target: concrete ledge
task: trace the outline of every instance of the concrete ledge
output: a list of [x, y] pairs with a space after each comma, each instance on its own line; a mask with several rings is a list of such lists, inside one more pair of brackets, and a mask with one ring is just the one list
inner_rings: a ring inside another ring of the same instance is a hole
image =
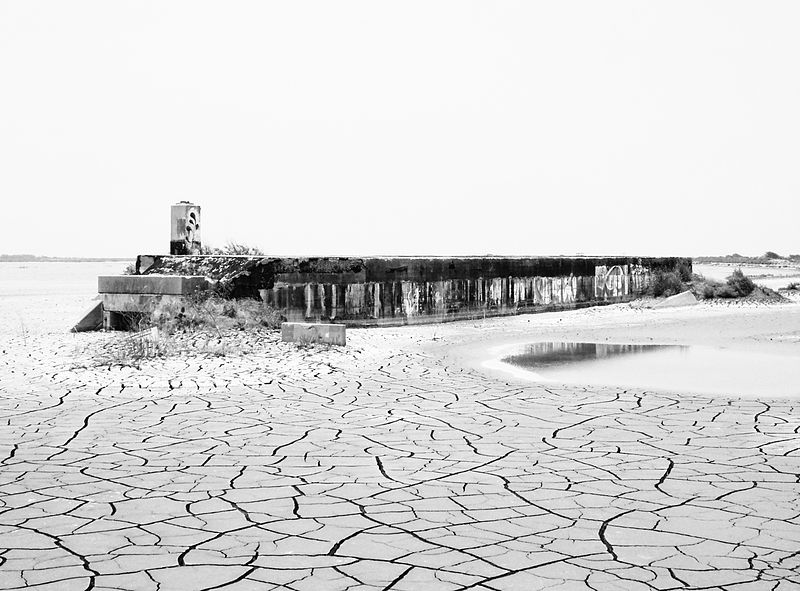
[[182, 296], [170, 295], [142, 294], [122, 294], [106, 293], [101, 295], [103, 308], [105, 311], [118, 312], [130, 312], [141, 313], [155, 310], [156, 306], [163, 305], [181, 305], [184, 301]]
[[346, 329], [344, 324], [315, 324], [288, 322], [284, 322], [281, 326], [281, 331], [282, 341], [286, 342], [311, 343], [320, 343], [345, 346], [346, 342]]
[[204, 276], [184, 275], [157, 275], [134, 275], [102, 276], [98, 277], [98, 293], [103, 294], [144, 294], [167, 295], [189, 295], [209, 288], [209, 281]]

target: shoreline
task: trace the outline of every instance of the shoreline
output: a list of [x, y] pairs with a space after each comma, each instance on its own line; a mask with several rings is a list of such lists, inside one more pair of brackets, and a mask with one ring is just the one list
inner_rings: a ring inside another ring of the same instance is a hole
[[[710, 304], [702, 302], [690, 307], [663, 309], [651, 309], [638, 306], [636, 302], [563, 313], [552, 313], [487, 320], [479, 328], [473, 327], [450, 332], [441, 331], [437, 338], [446, 340], [440, 343], [426, 343], [426, 351], [442, 355], [453, 362], [475, 369], [481, 368], [489, 355], [485, 352], [498, 347], [514, 347], [540, 341], [559, 340], [585, 342], [681, 345], [700, 345], [776, 352], [800, 356], [800, 301], [794, 300], [790, 303], [746, 306]], [[500, 379], [511, 379], [507, 373], [487, 368], [490, 375]]]

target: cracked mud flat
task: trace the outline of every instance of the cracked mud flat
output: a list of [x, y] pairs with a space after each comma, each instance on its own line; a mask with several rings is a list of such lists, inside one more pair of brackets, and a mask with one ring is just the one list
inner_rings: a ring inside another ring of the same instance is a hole
[[661, 589], [787, 590], [800, 588], [800, 403], [795, 400], [739, 400], [610, 388], [548, 387], [487, 374], [477, 364], [492, 343], [566, 338], [748, 343], [797, 351], [800, 340], [800, 305], [745, 309], [703, 306], [666, 312], [619, 306], [472, 323], [394, 329], [348, 330], [348, 348], [304, 349], [280, 343], [275, 335], [238, 335], [235, 351], [224, 357], [196, 353], [147, 361], [139, 367], [95, 367], [88, 356], [120, 335], [0, 334], [0, 589], [107, 590], [208, 589], [407, 589], [553, 589], [638, 590]]

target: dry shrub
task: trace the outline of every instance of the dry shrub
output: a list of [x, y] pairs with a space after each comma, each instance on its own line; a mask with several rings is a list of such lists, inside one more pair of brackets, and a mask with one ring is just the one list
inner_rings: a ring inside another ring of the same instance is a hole
[[222, 248], [217, 248], [205, 245], [201, 247], [201, 254], [206, 255], [245, 255], [260, 256], [264, 255], [263, 250], [258, 247], [230, 241]]
[[138, 367], [143, 360], [166, 356], [171, 352], [170, 338], [155, 327], [151, 327], [139, 331], [118, 333], [118, 337], [111, 342], [105, 342], [96, 360], [101, 365], [117, 365]]
[[137, 367], [142, 360], [189, 352], [204, 354], [224, 355], [240, 349], [229, 331], [256, 330], [277, 330], [285, 319], [279, 312], [264, 302], [252, 299], [230, 300], [221, 298], [212, 292], [201, 292], [189, 297], [156, 301], [148, 308], [139, 312], [124, 314], [124, 324], [129, 332], [118, 332], [111, 341], [104, 342], [102, 350], [94, 355], [101, 365], [124, 365]]
[[237, 300], [225, 300], [222, 304], [222, 312], [223, 316], [232, 319], [231, 327], [243, 330], [256, 328], [274, 330], [280, 329], [280, 325], [285, 319], [280, 313], [269, 305], [259, 300], [251, 299], [239, 299]]
[[685, 283], [691, 281], [692, 275], [691, 265], [685, 262], [681, 262], [676, 265], [675, 270], [681, 282]]
[[145, 317], [149, 319], [149, 326], [158, 326], [160, 330], [170, 334], [177, 332], [211, 331], [221, 338], [226, 330], [268, 329], [277, 330], [285, 319], [278, 311], [262, 301], [253, 299], [225, 299], [209, 292], [203, 292], [191, 297], [181, 299], [180, 303], [172, 302], [158, 304]]
[[667, 297], [678, 294], [685, 290], [684, 284], [678, 271], [656, 271], [653, 276], [651, 286], [652, 295], [656, 297]]
[[692, 290], [695, 296], [704, 299], [711, 299], [718, 298], [729, 299], [747, 297], [759, 290], [758, 296], [768, 299], [772, 298], [775, 293], [767, 288], [756, 286], [752, 280], [748, 277], [738, 268], [723, 282], [707, 279], [699, 275], [693, 275]]
[[[756, 286], [754, 282], [741, 271], [741, 269], [737, 269], [727, 278], [727, 282], [726, 286], [731, 293], [736, 294], [729, 297], [744, 297], [751, 294], [754, 290]], [[730, 296], [721, 296], [725, 298]]]
[[650, 295], [657, 297], [667, 297], [681, 293], [687, 289], [687, 284], [692, 280], [693, 276], [690, 263], [680, 262], [670, 271], [660, 269], [653, 272], [649, 291]]

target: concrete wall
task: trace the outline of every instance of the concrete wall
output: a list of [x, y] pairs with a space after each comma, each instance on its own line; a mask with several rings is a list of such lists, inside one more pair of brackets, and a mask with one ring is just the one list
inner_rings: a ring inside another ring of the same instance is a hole
[[363, 325], [409, 324], [572, 308], [631, 300], [646, 290], [654, 270], [673, 270], [678, 265], [691, 266], [691, 259], [622, 257], [538, 257], [390, 258], [282, 258], [239, 256], [189, 256], [141, 255], [137, 260], [137, 273], [200, 274], [215, 280], [233, 297], [259, 297], [281, 311], [289, 321], [319, 321]]

